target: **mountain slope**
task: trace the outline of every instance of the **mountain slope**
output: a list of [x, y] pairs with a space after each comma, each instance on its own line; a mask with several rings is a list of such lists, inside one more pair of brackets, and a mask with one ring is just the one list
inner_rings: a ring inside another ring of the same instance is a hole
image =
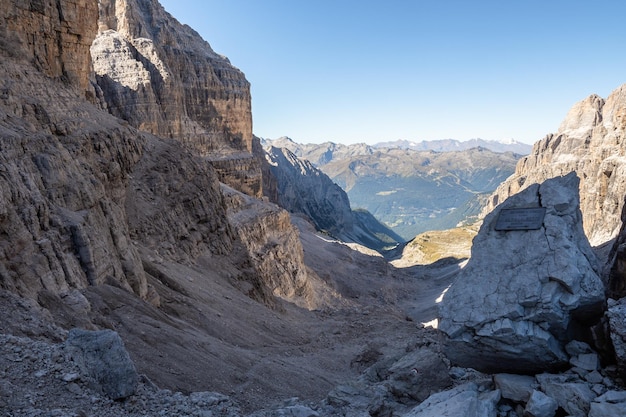
[[381, 224], [372, 216], [365, 213], [352, 211], [350, 205], [347, 194], [324, 173], [312, 165], [309, 161], [301, 159], [287, 149], [281, 148], [269, 147], [266, 154], [272, 173], [277, 180], [279, 205], [292, 213], [304, 214], [313, 222], [318, 230], [326, 232], [332, 236], [343, 241], [358, 243], [381, 252], [397, 245], [402, 239], [392, 231]]
[[364, 144], [346, 145], [329, 143], [300, 145], [285, 137], [273, 141], [265, 141], [276, 146], [284, 146], [300, 157], [309, 160], [346, 191], [353, 207], [366, 209], [406, 240], [411, 239], [421, 232], [438, 229], [448, 229], [478, 215], [482, 207], [477, 202], [483, 193], [491, 192], [503, 181], [511, 175], [520, 156], [512, 153], [496, 153], [480, 147], [456, 152], [417, 151], [409, 149], [389, 148], [374, 148]]

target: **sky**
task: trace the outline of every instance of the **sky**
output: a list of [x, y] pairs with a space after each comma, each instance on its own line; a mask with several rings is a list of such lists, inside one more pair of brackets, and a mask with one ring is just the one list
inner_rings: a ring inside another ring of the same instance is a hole
[[626, 81], [626, 0], [497, 0], [384, 0], [159, 0], [177, 20], [192, 27], [210, 44], [214, 51], [227, 57], [233, 65], [243, 71], [251, 85], [254, 134], [271, 139], [288, 136], [300, 143], [373, 143], [396, 140], [472, 139], [503, 140], [513, 139], [531, 144], [556, 131], [572, 105], [593, 93], [605, 98]]

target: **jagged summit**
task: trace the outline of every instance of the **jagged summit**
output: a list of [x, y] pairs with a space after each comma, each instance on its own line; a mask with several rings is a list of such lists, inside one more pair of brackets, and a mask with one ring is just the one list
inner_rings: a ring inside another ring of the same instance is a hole
[[596, 246], [607, 243], [616, 237], [621, 225], [621, 215], [626, 191], [624, 184], [626, 161], [625, 147], [626, 127], [624, 116], [626, 112], [626, 84], [612, 92], [606, 100], [596, 95], [592, 95], [574, 105], [567, 114], [556, 133], [550, 134], [535, 144], [530, 154], [520, 160], [513, 175], [498, 188], [492, 197], [487, 211], [509, 196], [516, 193], [531, 184], [575, 171], [582, 180], [580, 185], [581, 205], [585, 231], [592, 244]]

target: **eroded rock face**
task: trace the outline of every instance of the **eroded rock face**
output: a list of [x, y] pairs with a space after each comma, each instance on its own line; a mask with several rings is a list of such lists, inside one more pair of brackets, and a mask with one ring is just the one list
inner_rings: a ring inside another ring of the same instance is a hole
[[[604, 305], [604, 287], [598, 275], [599, 264], [583, 232], [578, 201], [578, 177], [574, 173], [530, 186], [518, 194], [508, 199], [486, 218], [473, 243], [471, 259], [445, 295], [440, 310], [440, 327], [450, 338], [447, 348], [447, 354], [453, 362], [485, 371], [531, 373], [565, 366], [569, 360], [563, 346], [574, 338], [582, 337], [587, 326], [601, 317]], [[539, 230], [495, 231], [495, 224], [501, 208], [546, 207], [546, 215]]]
[[280, 148], [270, 147], [267, 151], [267, 157], [278, 184], [278, 203], [293, 212], [305, 214], [313, 221], [318, 230], [324, 230], [335, 236], [353, 227], [352, 212], [347, 194], [325, 174], [313, 166], [309, 161], [300, 159], [286, 148]]
[[224, 185], [222, 188], [228, 209], [228, 218], [233, 227], [250, 255], [250, 261], [259, 272], [258, 281], [250, 283], [254, 286], [248, 291], [251, 295], [264, 296], [258, 289], [268, 288], [275, 296], [301, 303], [306, 307], [312, 307], [309, 297], [311, 289], [308, 282], [302, 247], [297, 230], [291, 223], [289, 213], [272, 203], [268, 203], [248, 196]]
[[25, 62], [32, 62], [37, 70], [50, 77], [63, 80], [70, 84], [77, 84], [82, 91], [93, 90], [89, 86], [91, 71], [91, 62], [88, 50], [97, 32], [98, 9], [96, 2], [80, 0], [46, 1], [21, 1], [1, 0], [0, 5], [0, 48], [5, 55], [13, 59], [19, 59]]
[[108, 109], [114, 115], [126, 120], [133, 126], [164, 138], [175, 138], [194, 150], [198, 154], [212, 160], [223, 181], [250, 195], [261, 195], [261, 175], [259, 161], [253, 157], [250, 87], [242, 72], [230, 64], [227, 58], [214, 52], [208, 43], [189, 27], [182, 25], [164, 10], [157, 0], [140, 1], [132, 0], [99, 0], [100, 15], [98, 35], [92, 45], [91, 52], [98, 85], [102, 88]]
[[616, 237], [621, 225], [620, 218], [626, 192], [624, 177], [626, 177], [626, 85], [623, 85], [610, 94], [606, 101], [595, 94], [574, 105], [567, 115], [556, 133], [548, 135], [534, 145], [531, 154], [520, 160], [513, 175], [497, 189], [492, 197], [487, 212], [508, 197], [533, 184], [574, 171], [581, 178], [580, 191], [584, 229], [592, 245], [601, 245]]
[[403, 239], [378, 221], [366, 210], [353, 211], [347, 194], [323, 172], [317, 168], [308, 160], [299, 158], [287, 148], [278, 148], [271, 146], [266, 149], [266, 159], [272, 177], [276, 179], [277, 189], [277, 199], [276, 203], [290, 212], [305, 215], [314, 224], [317, 229], [345, 242], [353, 242], [381, 252], [395, 246]]

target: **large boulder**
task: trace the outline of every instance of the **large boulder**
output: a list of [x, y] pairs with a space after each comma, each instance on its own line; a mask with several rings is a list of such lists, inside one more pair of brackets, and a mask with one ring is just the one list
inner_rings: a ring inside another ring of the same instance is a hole
[[112, 330], [92, 331], [73, 329], [69, 333], [65, 345], [70, 357], [81, 369], [82, 376], [93, 384], [95, 388], [100, 390], [111, 399], [118, 400], [126, 398], [134, 394], [138, 386], [139, 376], [131, 358], [118, 334]]
[[[578, 192], [579, 178], [573, 173], [529, 187], [508, 199], [486, 217], [473, 243], [471, 259], [447, 292], [440, 307], [440, 329], [449, 336], [445, 352], [453, 363], [489, 372], [535, 373], [567, 366], [568, 356], [564, 347], [571, 340], [584, 337], [589, 326], [602, 316], [605, 301], [603, 284], [600, 279], [598, 262], [583, 231]], [[496, 223], [502, 209], [540, 207], [546, 208], [542, 224], [535, 230], [496, 230]]]

